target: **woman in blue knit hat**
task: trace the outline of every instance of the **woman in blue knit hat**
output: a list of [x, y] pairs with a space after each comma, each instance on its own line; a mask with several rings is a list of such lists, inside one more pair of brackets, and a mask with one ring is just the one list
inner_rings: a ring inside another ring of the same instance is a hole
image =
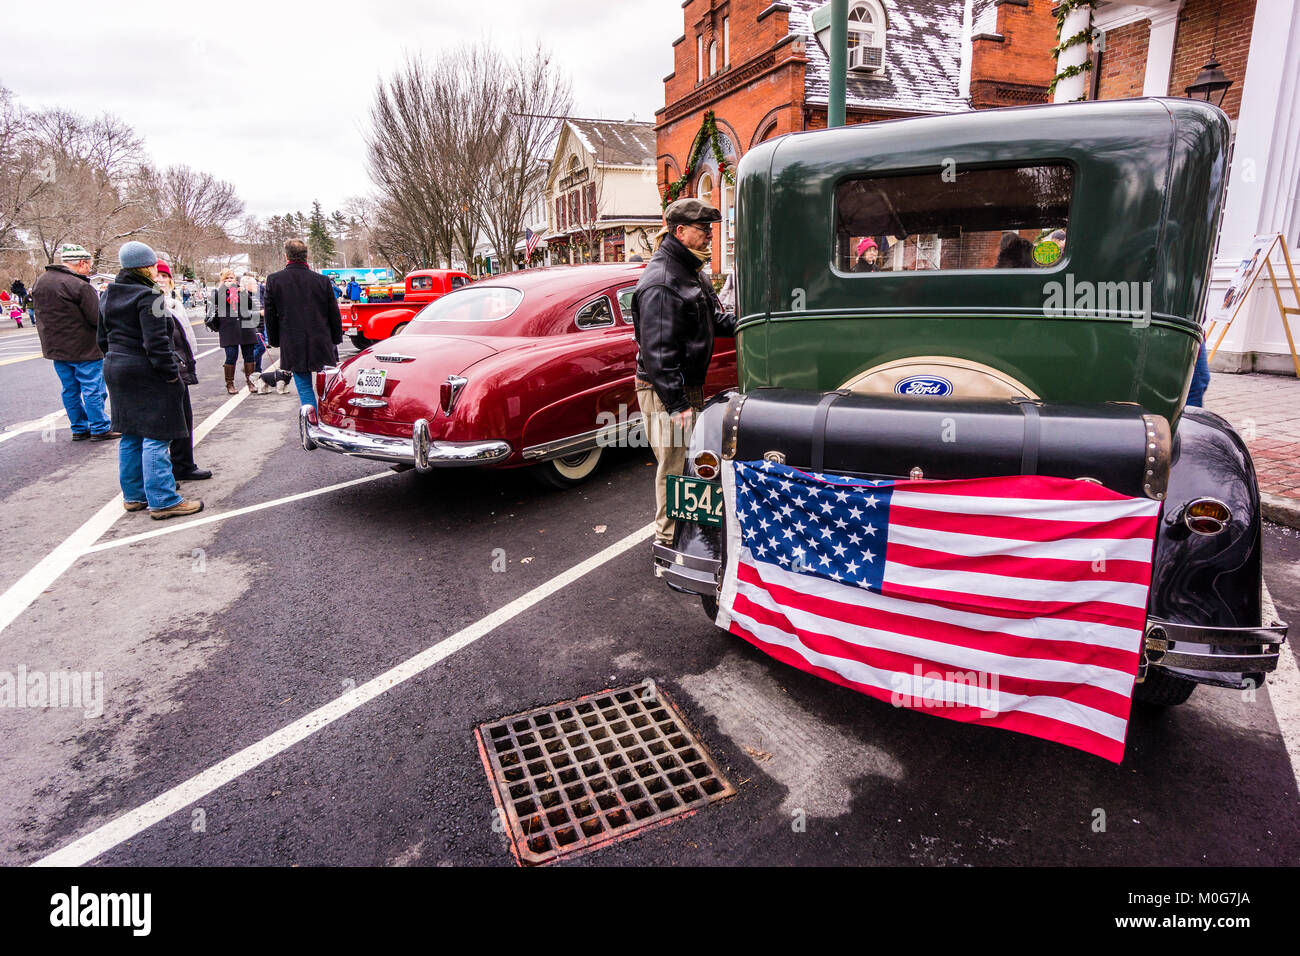
[[110, 397], [113, 430], [122, 433], [119, 455], [119, 476], [126, 512], [148, 509], [155, 520], [198, 513], [204, 507], [200, 500], [185, 501], [177, 489], [170, 456], [170, 441], [188, 436], [184, 410], [184, 387], [172, 345], [170, 312], [156, 281], [158, 256], [147, 244], [132, 240], [121, 247], [118, 254], [121, 270], [101, 297], [98, 343], [104, 354], [104, 376]]

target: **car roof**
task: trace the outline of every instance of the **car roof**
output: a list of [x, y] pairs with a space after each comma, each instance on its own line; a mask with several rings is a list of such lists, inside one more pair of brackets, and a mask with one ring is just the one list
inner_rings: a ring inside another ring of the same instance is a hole
[[612, 285], [625, 281], [635, 283], [644, 268], [644, 263], [613, 263], [569, 266], [557, 266], [504, 273], [474, 283], [474, 287], [499, 286], [514, 288], [526, 294], [537, 292], [549, 295], [568, 289], [576, 291]]

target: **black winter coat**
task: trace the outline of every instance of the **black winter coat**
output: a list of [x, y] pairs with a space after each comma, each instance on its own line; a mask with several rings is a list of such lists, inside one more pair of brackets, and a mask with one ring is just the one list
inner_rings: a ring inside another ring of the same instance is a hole
[[219, 345], [223, 347], [238, 345], [251, 345], [257, 343], [256, 332], [259, 320], [254, 311], [251, 296], [243, 290], [238, 291], [237, 305], [231, 306], [227, 292], [238, 287], [222, 284], [210, 291], [206, 305], [208, 321], [214, 317], [218, 320]]
[[104, 376], [110, 398], [113, 429], [124, 434], [169, 441], [189, 435], [183, 404], [184, 387], [179, 378], [180, 371], [172, 344], [173, 318], [160, 290], [146, 279], [124, 269], [107, 288], [100, 302], [99, 346], [105, 354]]
[[38, 333], [44, 357], [53, 360], [75, 362], [100, 360], [104, 357], [97, 344], [97, 329], [99, 322], [99, 299], [88, 278], [73, 272], [62, 264], [49, 265], [33, 287], [33, 298]]
[[304, 263], [290, 263], [285, 269], [271, 274], [266, 278], [266, 290], [263, 304], [267, 339], [270, 348], [280, 348], [280, 369], [305, 375], [338, 362], [337, 346], [342, 340], [342, 325], [340, 311], [330, 281], [322, 275], [313, 271]]
[[636, 373], [638, 378], [651, 384], [670, 414], [689, 408], [685, 388], [704, 386], [713, 351], [714, 335], [731, 336], [735, 335], [735, 315], [724, 311], [709, 281], [701, 273], [701, 261], [672, 234], [663, 240], [638, 282], [633, 298], [633, 318], [638, 351]]

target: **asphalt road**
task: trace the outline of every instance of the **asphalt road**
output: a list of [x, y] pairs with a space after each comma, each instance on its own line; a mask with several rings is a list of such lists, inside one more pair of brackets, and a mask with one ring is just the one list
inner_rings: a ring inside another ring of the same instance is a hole
[[[472, 733], [478, 724], [561, 700], [653, 679], [683, 711], [738, 793], [687, 817], [575, 859], [571, 865], [898, 864], [1293, 864], [1300, 856], [1300, 798], [1297, 787], [1300, 686], [1292, 648], [1282, 678], [1254, 696], [1200, 687], [1187, 705], [1163, 711], [1136, 710], [1122, 766], [1035, 739], [892, 708], [782, 666], [711, 626], [694, 600], [669, 591], [650, 574], [649, 535], [558, 588], [433, 664], [295, 742], [282, 739], [295, 722], [550, 582], [562, 573], [647, 527], [652, 497], [650, 458], [638, 450], [613, 452], [594, 481], [568, 493], [544, 490], [522, 472], [453, 472], [428, 478], [297, 446], [294, 396], [247, 396], [199, 443], [195, 457], [217, 477], [183, 487], [208, 503], [201, 520], [261, 504], [268, 507], [193, 525], [101, 511], [116, 496], [116, 446], [70, 442], [67, 427], [11, 432], [59, 411], [58, 382], [48, 362], [36, 359], [0, 364], [0, 623], [0, 672], [72, 670], [103, 673], [103, 716], [69, 708], [0, 708], [0, 864], [29, 864], [88, 836], [93, 864], [512, 865]], [[1300, 541], [1294, 531], [1267, 529], [1267, 577], [1282, 616], [1300, 621]], [[227, 406], [217, 353], [200, 360], [201, 383], [192, 393], [198, 423]], [[270, 737], [263, 750], [214, 780], [192, 778]], [[139, 832], [113, 822], [161, 797], [168, 799]], [[371, 475], [370, 481], [283, 501]], [[215, 344], [201, 326], [201, 351]]]

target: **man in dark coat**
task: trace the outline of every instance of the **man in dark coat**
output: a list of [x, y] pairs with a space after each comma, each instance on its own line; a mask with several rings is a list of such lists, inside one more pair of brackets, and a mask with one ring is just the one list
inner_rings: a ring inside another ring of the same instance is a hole
[[103, 354], [96, 341], [99, 318], [99, 299], [88, 278], [92, 270], [92, 258], [84, 247], [66, 242], [59, 249], [60, 263], [48, 266], [35, 284], [32, 295], [37, 316], [37, 327], [44, 357], [51, 360], [62, 384], [62, 400], [69, 419], [73, 442], [88, 439], [99, 441], [118, 439], [121, 435], [113, 429], [104, 408], [107, 395], [103, 373]]
[[667, 517], [666, 476], [681, 473], [695, 418], [703, 403], [703, 388], [711, 359], [715, 334], [726, 336], [735, 335], [735, 314], [724, 311], [710, 282], [700, 271], [711, 259], [712, 223], [722, 219], [717, 209], [701, 200], [690, 198], [675, 201], [665, 210], [666, 235], [638, 281], [633, 298], [633, 319], [638, 350], [635, 386], [647, 436], [658, 463], [656, 474], [656, 538], [659, 543], [672, 544], [676, 524]]
[[307, 267], [307, 245], [299, 239], [290, 239], [284, 245], [287, 267], [267, 277], [264, 311], [268, 343], [271, 348], [280, 348], [280, 368], [291, 373], [302, 404], [317, 406], [312, 374], [338, 361], [337, 347], [343, 338], [341, 315], [329, 279]]

